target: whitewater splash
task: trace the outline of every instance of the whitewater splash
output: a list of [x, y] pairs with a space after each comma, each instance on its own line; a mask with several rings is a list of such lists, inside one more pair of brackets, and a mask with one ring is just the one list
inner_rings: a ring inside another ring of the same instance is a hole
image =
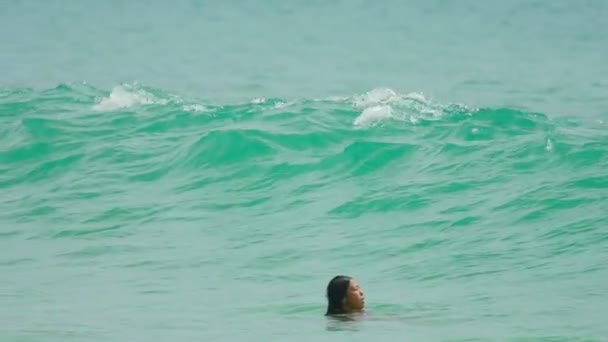
[[[322, 102], [339, 103], [351, 107], [354, 111], [360, 113], [351, 121], [356, 128], [371, 127], [388, 120], [407, 122], [415, 124], [423, 120], [436, 120], [444, 116], [446, 112], [463, 111], [470, 113], [475, 111], [465, 106], [452, 104], [448, 105], [433, 102], [423, 94], [418, 92], [413, 92], [401, 94], [390, 88], [376, 88], [366, 93], [349, 96], [333, 96], [312, 100], [316, 102]], [[165, 95], [162, 91], [149, 90], [137, 85], [122, 84], [113, 88], [110, 94], [94, 105], [93, 109], [97, 111], [111, 111], [143, 105], [165, 105], [170, 103], [181, 105], [184, 111], [194, 113], [206, 113], [213, 112], [212, 108], [217, 107], [203, 104], [198, 101], [192, 101], [188, 102], [176, 96]], [[266, 105], [274, 102], [273, 108], [280, 110], [301, 103], [306, 100], [282, 100], [270, 101], [264, 97], [259, 97], [249, 100], [249, 104], [258, 105]]]
[[103, 98], [92, 107], [97, 111], [111, 111], [128, 108], [141, 105], [165, 105], [172, 103], [181, 104], [183, 111], [195, 113], [200, 113], [210, 111], [207, 107], [201, 104], [195, 103], [186, 103], [180, 98], [176, 96], [158, 96], [136, 84], [122, 84], [113, 88], [111, 92], [108, 96]]
[[92, 108], [99, 111], [110, 111], [118, 109], [128, 108], [136, 105], [147, 104], [167, 104], [167, 100], [160, 99], [140, 88], [139, 89], [132, 85], [125, 84], [114, 87], [108, 97], [104, 98]]
[[415, 92], [400, 94], [389, 88], [377, 88], [362, 95], [351, 97], [348, 101], [361, 110], [360, 115], [354, 119], [353, 124], [359, 127], [372, 126], [387, 119], [409, 122], [415, 124], [422, 120], [436, 120], [441, 118], [447, 112], [454, 112], [455, 109], [473, 112], [473, 110], [461, 105], [445, 105], [433, 102], [421, 93]]

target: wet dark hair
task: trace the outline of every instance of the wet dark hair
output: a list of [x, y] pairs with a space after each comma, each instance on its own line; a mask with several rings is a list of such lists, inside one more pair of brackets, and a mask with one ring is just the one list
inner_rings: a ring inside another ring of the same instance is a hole
[[341, 314], [345, 313], [343, 306], [343, 300], [346, 296], [349, 285], [352, 278], [348, 276], [342, 275], [338, 275], [331, 279], [327, 286], [327, 292], [326, 294], [328, 302], [327, 310], [325, 315], [327, 316], [330, 315]]

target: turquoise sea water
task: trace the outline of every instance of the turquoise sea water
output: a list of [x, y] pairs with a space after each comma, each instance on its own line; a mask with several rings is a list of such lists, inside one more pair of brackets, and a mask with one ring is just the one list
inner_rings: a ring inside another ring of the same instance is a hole
[[[608, 4], [598, 1], [450, 2], [436, 0], [399, 2], [202, 2], [60, 2], [6, 1], [0, 14], [0, 341], [143, 341], [156, 340], [262, 341], [410, 340], [418, 341], [501, 340], [601, 341], [607, 339], [608, 213], [608, 34], [605, 28]], [[369, 316], [356, 322], [338, 323], [324, 318], [326, 282], [337, 273], [355, 276], [365, 290]]]

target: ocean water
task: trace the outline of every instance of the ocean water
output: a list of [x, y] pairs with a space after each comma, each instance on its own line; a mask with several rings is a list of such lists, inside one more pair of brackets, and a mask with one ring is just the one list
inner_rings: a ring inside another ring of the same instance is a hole
[[[371, 340], [453, 341], [502, 340], [601, 341], [608, 339], [605, 317], [608, 312], [608, 62], [607, 2], [597, 1], [387, 1], [379, 3], [359, 1], [237, 1], [121, 2], [112, 0], [68, 2], [3, 1], [0, 21], [0, 341], [312, 341]], [[354, 276], [364, 287], [368, 316], [349, 323], [325, 319], [325, 285], [336, 273]]]

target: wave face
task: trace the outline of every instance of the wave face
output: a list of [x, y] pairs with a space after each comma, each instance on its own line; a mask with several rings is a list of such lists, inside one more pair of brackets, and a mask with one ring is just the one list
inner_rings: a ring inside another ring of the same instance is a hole
[[314, 99], [257, 98], [245, 103], [209, 103], [138, 84], [121, 84], [108, 91], [83, 84], [65, 84], [46, 90], [8, 88], [0, 91], [0, 235], [3, 304], [0, 313], [11, 332], [59, 338], [69, 335], [96, 339], [154, 332], [164, 337], [193, 336], [211, 338], [229, 335], [242, 338], [254, 331], [261, 336], [277, 336], [298, 331], [303, 340], [321, 337], [317, 322], [324, 310], [324, 287], [331, 276], [340, 272], [354, 275], [364, 287], [370, 311], [379, 318], [355, 327], [365, 336], [462, 337], [605, 337], [608, 230], [608, 128], [602, 119], [559, 117], [512, 108], [471, 108], [464, 104], [442, 103], [419, 94], [380, 88], [361, 94]]

